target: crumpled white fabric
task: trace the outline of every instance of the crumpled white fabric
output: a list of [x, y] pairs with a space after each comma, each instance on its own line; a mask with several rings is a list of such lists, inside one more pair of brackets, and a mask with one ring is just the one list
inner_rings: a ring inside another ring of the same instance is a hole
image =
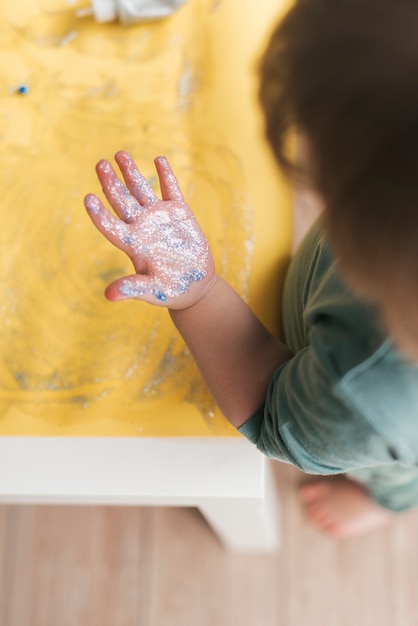
[[93, 11], [96, 18], [99, 22], [109, 22], [118, 19], [123, 23], [127, 24], [145, 20], [157, 19], [169, 16], [182, 6], [188, 0], [92, 0]]

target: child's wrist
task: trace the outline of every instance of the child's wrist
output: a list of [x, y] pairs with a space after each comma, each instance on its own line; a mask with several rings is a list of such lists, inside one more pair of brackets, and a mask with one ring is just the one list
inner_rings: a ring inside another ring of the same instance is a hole
[[183, 311], [190, 310], [199, 305], [210, 296], [215, 287], [221, 279], [219, 275], [215, 273], [211, 278], [207, 280], [207, 283], [204, 287], [201, 292], [191, 303], [188, 298], [188, 302], [183, 306], [176, 306], [175, 300], [174, 302], [168, 306], [170, 313], [174, 313]]

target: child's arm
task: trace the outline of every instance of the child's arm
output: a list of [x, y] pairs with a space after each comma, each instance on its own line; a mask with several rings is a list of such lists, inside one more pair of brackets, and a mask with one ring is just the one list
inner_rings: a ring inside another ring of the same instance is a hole
[[173, 321], [189, 348], [214, 399], [227, 419], [236, 427], [240, 427], [264, 401], [269, 381], [275, 369], [292, 356], [291, 352], [270, 334], [235, 291], [216, 274], [208, 243], [183, 197], [174, 175], [166, 159], [161, 157], [155, 160], [163, 200], [158, 199], [127, 153], [118, 152], [116, 159], [124, 178], [126, 185], [121, 182], [108, 162], [101, 160], [96, 169], [105, 194], [117, 216], [112, 215], [95, 195], [86, 196], [85, 204], [92, 221], [108, 240], [126, 253], [132, 260], [136, 274], [119, 279], [107, 287], [106, 296], [111, 301], [133, 298], [168, 307]]
[[213, 397], [226, 418], [238, 429], [264, 402], [269, 382], [276, 368], [282, 363], [292, 357], [292, 353], [271, 335], [236, 292], [222, 279], [218, 277], [216, 281], [204, 298], [188, 309], [170, 311], [171, 317], [190, 350]]

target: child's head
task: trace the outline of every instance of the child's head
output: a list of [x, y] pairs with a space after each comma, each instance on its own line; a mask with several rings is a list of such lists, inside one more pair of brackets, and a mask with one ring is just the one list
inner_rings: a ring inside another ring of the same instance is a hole
[[299, 0], [274, 32], [262, 62], [260, 97], [266, 120], [267, 136], [279, 163], [285, 170], [294, 171], [287, 149], [287, 133], [292, 127], [306, 137], [310, 153], [309, 176], [325, 202], [325, 211], [331, 244], [347, 279], [360, 294], [379, 303], [389, 331], [403, 352], [418, 357], [418, 0]]

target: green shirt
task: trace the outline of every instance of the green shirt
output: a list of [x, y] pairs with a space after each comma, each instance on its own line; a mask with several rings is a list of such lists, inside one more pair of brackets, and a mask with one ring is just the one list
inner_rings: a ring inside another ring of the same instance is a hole
[[296, 355], [276, 371], [271, 381], [264, 404], [239, 430], [268, 456], [289, 462], [310, 474], [331, 474], [396, 462], [409, 465], [418, 464], [418, 366], [405, 361], [382, 330], [377, 309], [354, 296], [344, 282], [327, 244], [322, 222], [318, 221], [305, 239], [291, 263], [286, 281], [283, 302], [285, 337], [288, 345]]

